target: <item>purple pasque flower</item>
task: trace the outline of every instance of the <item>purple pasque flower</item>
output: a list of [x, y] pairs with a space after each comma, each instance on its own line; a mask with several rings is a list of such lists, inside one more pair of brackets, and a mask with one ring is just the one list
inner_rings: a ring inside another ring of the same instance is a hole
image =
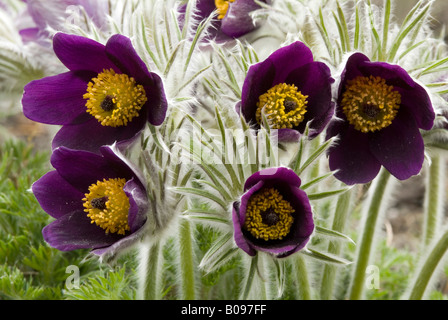
[[328, 150], [330, 170], [337, 170], [334, 177], [349, 185], [369, 182], [376, 177], [382, 165], [399, 180], [405, 180], [420, 172], [424, 159], [424, 144], [420, 129], [429, 130], [433, 126], [435, 115], [430, 98], [426, 90], [412, 79], [404, 69], [399, 66], [383, 62], [371, 62], [364, 54], [356, 53], [350, 56], [341, 75], [337, 102], [336, 117], [330, 124], [327, 131], [327, 139], [335, 136], [339, 137], [337, 144]]
[[334, 81], [327, 65], [321, 62], [314, 61], [311, 50], [303, 43], [298, 41], [274, 51], [266, 60], [250, 66], [243, 84], [241, 100], [236, 106], [237, 112], [241, 113], [247, 122], [253, 124], [255, 128], [259, 128], [263, 118], [262, 111], [265, 115], [272, 129], [278, 129], [278, 137], [280, 141], [296, 140], [309, 124], [309, 137], [313, 138], [323, 131], [333, 115], [334, 111], [334, 104], [332, 100], [331, 86]]
[[105, 45], [84, 37], [57, 32], [53, 40], [54, 51], [59, 59], [70, 71], [33, 81], [25, 86], [22, 101], [24, 115], [33, 121], [63, 126], [56, 134], [52, 143], [53, 147], [65, 146], [69, 148], [97, 152], [101, 146], [112, 144], [117, 141], [127, 141], [133, 138], [144, 129], [147, 122], [158, 126], [164, 121], [167, 109], [167, 102], [161, 78], [157, 74], [150, 72], [133, 47], [129, 38], [118, 34], [111, 37]]
[[102, 255], [114, 255], [120, 249], [131, 245], [142, 236], [148, 208], [148, 201], [144, 182], [139, 173], [117, 150], [114, 146], [103, 146], [99, 154], [62, 147], [55, 149], [51, 157], [51, 163], [55, 170], [47, 173], [32, 185], [32, 191], [44, 211], [56, 219], [42, 229], [44, 240], [51, 246], [62, 251], [67, 251], [79, 249], [92, 249], [93, 254]]
[[[261, 8], [254, 0], [198, 0], [196, 5], [198, 20], [203, 20], [209, 17], [211, 14], [216, 13], [216, 19], [213, 20], [211, 29], [210, 27], [208, 38], [220, 42], [240, 37], [253, 31], [259, 27], [253, 20], [250, 13]], [[180, 25], [183, 25], [184, 14], [186, 9], [186, 4], [179, 7], [180, 17]], [[267, 3], [267, 0], [261, 1]]]
[[27, 22], [20, 31], [22, 38], [25, 42], [32, 41], [37, 41], [43, 43], [50, 39], [50, 34], [47, 28], [49, 27], [57, 31], [63, 31], [64, 20], [71, 19], [70, 15], [76, 10], [83, 9], [89, 18], [94, 22], [97, 27], [103, 28], [107, 21], [107, 14], [109, 11], [109, 4], [107, 0], [23, 0], [26, 4], [26, 9], [25, 16], [31, 17], [31, 22]]
[[244, 186], [244, 193], [239, 201], [234, 203], [232, 216], [234, 229], [234, 236], [237, 246], [251, 256], [256, 255], [257, 251], [267, 252], [279, 258], [287, 256], [304, 248], [311, 236], [314, 230], [313, 212], [308, 198], [305, 192], [300, 189], [301, 180], [293, 170], [283, 167], [265, 169], [256, 172], [247, 179]]

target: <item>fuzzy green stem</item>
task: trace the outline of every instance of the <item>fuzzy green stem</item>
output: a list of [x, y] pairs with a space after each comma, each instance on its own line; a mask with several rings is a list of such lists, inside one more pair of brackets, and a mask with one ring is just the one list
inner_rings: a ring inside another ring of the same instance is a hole
[[368, 209], [366, 218], [364, 222], [364, 228], [361, 233], [361, 240], [358, 245], [357, 259], [355, 263], [354, 273], [349, 293], [349, 300], [359, 300], [363, 298], [363, 291], [365, 283], [366, 270], [370, 261], [373, 249], [375, 233], [380, 223], [380, 215], [382, 210], [387, 187], [390, 176], [389, 172], [383, 168], [377, 178], [376, 184], [372, 186], [374, 188], [372, 197], [370, 199], [370, 203], [368, 203]]
[[155, 243], [148, 248], [146, 245], [142, 245], [141, 249], [142, 251], [140, 254], [140, 265], [142, 273], [140, 287], [140, 298], [143, 300], [159, 300], [161, 291], [160, 290], [160, 278], [158, 272], [159, 268], [160, 243]]
[[247, 277], [244, 286], [240, 300], [248, 300], [249, 294], [251, 293], [255, 278], [258, 265], [258, 254], [251, 258], [250, 265]]
[[195, 289], [195, 277], [193, 247], [191, 229], [190, 223], [187, 219], [183, 219], [180, 224], [179, 233], [179, 251], [180, 265], [179, 272], [180, 270], [181, 287], [180, 285], [181, 293], [181, 300], [193, 300], [196, 298]]
[[[332, 230], [337, 231], [343, 233], [346, 225], [351, 206], [351, 190], [348, 191], [339, 196], [334, 215], [333, 220], [332, 226]], [[320, 291], [320, 298], [323, 300], [328, 300], [332, 298], [337, 271], [337, 267], [327, 263], [324, 267]], [[341, 248], [341, 242], [331, 241], [328, 246], [328, 252], [337, 256], [340, 254]]]
[[425, 292], [429, 282], [435, 271], [439, 263], [442, 259], [445, 254], [448, 250], [448, 231], [446, 231], [440, 238], [437, 242], [435, 242], [428, 256], [426, 257], [425, 261], [417, 275], [413, 284], [410, 291], [409, 300], [421, 300]]
[[426, 201], [425, 212], [424, 227], [423, 248], [428, 247], [436, 234], [442, 213], [444, 193], [443, 195], [443, 179], [445, 179], [444, 168], [441, 155], [436, 155], [432, 157], [428, 172], [427, 181]]
[[301, 300], [312, 300], [312, 295], [311, 288], [309, 280], [309, 276], [307, 268], [306, 261], [305, 257], [301, 254], [297, 254], [297, 256], [294, 262], [295, 262], [295, 266], [296, 276], [298, 287], [298, 293]]

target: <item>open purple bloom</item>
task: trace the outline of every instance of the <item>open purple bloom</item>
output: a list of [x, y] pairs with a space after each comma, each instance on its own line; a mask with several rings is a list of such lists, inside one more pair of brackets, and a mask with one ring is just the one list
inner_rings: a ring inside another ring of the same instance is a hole
[[[212, 22], [212, 26], [210, 31], [209, 38], [220, 42], [240, 37], [258, 28], [250, 15], [251, 12], [261, 8], [254, 0], [199, 0], [197, 3], [197, 13], [199, 20], [203, 20], [207, 18], [216, 11], [216, 19]], [[184, 5], [179, 8], [181, 14], [180, 19], [180, 24], [183, 25], [183, 22], [186, 5]], [[261, 1], [266, 3], [268, 1]]]
[[70, 19], [70, 15], [75, 10], [83, 9], [96, 26], [100, 28], [106, 24], [107, 13], [109, 9], [109, 5], [107, 0], [23, 0], [27, 6], [25, 14], [31, 18], [31, 23], [27, 23], [20, 31], [23, 41], [37, 41], [43, 43], [50, 38], [50, 34], [46, 28], [50, 27], [55, 30], [62, 31], [64, 22], [65, 20]]
[[147, 122], [158, 126], [164, 121], [167, 109], [167, 103], [161, 78], [157, 74], [150, 72], [133, 47], [129, 38], [118, 34], [111, 37], [105, 45], [84, 37], [59, 33], [54, 36], [53, 47], [58, 58], [70, 71], [30, 82], [25, 86], [22, 101], [24, 115], [34, 121], [48, 124], [63, 125], [52, 142], [53, 148], [64, 146], [70, 148], [97, 152], [101, 146], [112, 144], [117, 141], [125, 141], [133, 138], [142, 131]]
[[241, 101], [237, 104], [236, 108], [244, 117], [247, 122], [253, 124], [255, 128], [259, 128], [263, 120], [262, 112], [273, 129], [278, 129], [278, 136], [280, 141], [293, 140], [297, 139], [309, 123], [309, 135], [312, 139], [324, 130], [334, 113], [334, 104], [332, 100], [331, 86], [334, 80], [331, 76], [330, 70], [325, 63], [314, 61], [311, 50], [304, 44], [300, 42], [296, 42], [275, 51], [265, 60], [250, 67], [243, 84]]
[[312, 209], [306, 193], [300, 189], [301, 181], [293, 170], [283, 167], [265, 169], [257, 172], [246, 180], [244, 188], [245, 192], [240, 200], [233, 204], [233, 214], [234, 236], [236, 244], [249, 255], [254, 256], [259, 251], [267, 252], [279, 258], [285, 257], [304, 248], [314, 231], [314, 225]]
[[78, 249], [93, 249], [93, 253], [100, 255], [114, 255], [118, 249], [130, 246], [141, 236], [147, 213], [148, 203], [144, 182], [139, 173], [121, 155], [113, 146], [106, 146], [101, 148], [101, 155], [85, 151], [68, 149], [64, 147], [57, 148], [52, 154], [51, 163], [56, 170], [47, 173], [32, 185], [32, 191], [44, 211], [56, 219], [43, 229], [44, 240], [51, 246], [62, 251], [68, 251]]
[[347, 184], [367, 183], [376, 177], [383, 165], [396, 179], [405, 180], [420, 172], [424, 159], [424, 145], [420, 129], [429, 130], [433, 126], [435, 115], [430, 98], [425, 89], [414, 81], [405, 70], [398, 66], [382, 62], [371, 62], [364, 54], [356, 53], [349, 57], [345, 68], [341, 76], [337, 103], [336, 118], [331, 122], [327, 131], [327, 138], [339, 136], [338, 143], [329, 150], [329, 165], [331, 170], [337, 170], [335, 177]]

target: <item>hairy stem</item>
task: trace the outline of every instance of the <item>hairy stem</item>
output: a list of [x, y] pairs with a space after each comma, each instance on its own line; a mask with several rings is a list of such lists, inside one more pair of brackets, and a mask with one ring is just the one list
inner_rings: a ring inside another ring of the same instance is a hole
[[142, 245], [140, 249], [140, 269], [142, 273], [140, 279], [140, 298], [143, 300], [157, 300], [161, 298], [160, 295], [161, 292], [160, 287], [159, 264], [160, 245], [157, 241], [157, 243], [153, 244], [148, 247], [147, 245]]
[[442, 213], [444, 196], [443, 179], [445, 179], [445, 174], [443, 158], [439, 155], [432, 156], [431, 164], [428, 171], [427, 180], [426, 200], [424, 226], [423, 249], [427, 247], [436, 236]]
[[299, 298], [302, 300], [311, 300], [312, 298], [311, 286], [310, 286], [308, 270], [305, 257], [301, 254], [299, 253], [296, 258], [294, 262], [295, 262], [295, 266], [296, 276], [298, 286], [298, 290]]
[[[339, 196], [334, 215], [333, 220], [332, 226], [332, 230], [337, 231], [343, 233], [345, 228], [347, 219], [350, 212], [351, 204], [351, 190], [348, 191]], [[337, 272], [337, 267], [327, 263], [324, 267], [320, 291], [320, 298], [324, 300], [328, 300], [332, 298]], [[341, 250], [341, 242], [331, 241], [328, 246], [328, 252], [335, 255], [339, 255]]]
[[426, 258], [424, 263], [419, 270], [410, 290], [409, 300], [421, 300], [428, 286], [428, 284], [436, 269], [445, 254], [448, 250], [448, 231], [446, 231], [440, 238], [437, 242], [435, 242]]
[[382, 211], [387, 187], [389, 183], [390, 173], [383, 168], [377, 178], [376, 183], [372, 186], [373, 190], [372, 196], [366, 206], [368, 211], [364, 221], [363, 229], [361, 233], [361, 240], [358, 245], [357, 257], [355, 264], [354, 273], [349, 291], [349, 300], [359, 300], [363, 298], [363, 291], [365, 284], [365, 277], [367, 268], [371, 259], [373, 249], [375, 233], [380, 224], [381, 220], [380, 218]]
[[186, 300], [193, 300], [196, 298], [195, 289], [195, 277], [193, 247], [191, 229], [190, 223], [187, 219], [183, 219], [180, 224], [179, 233], [179, 253], [180, 263], [181, 289], [181, 299]]

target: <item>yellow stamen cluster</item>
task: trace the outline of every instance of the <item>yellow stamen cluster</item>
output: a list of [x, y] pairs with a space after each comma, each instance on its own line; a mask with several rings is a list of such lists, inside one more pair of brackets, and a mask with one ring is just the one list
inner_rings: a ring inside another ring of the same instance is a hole
[[128, 214], [130, 206], [129, 200], [123, 189], [123, 188], [127, 180], [124, 179], [115, 178], [117, 179], [105, 179], [89, 186], [89, 193], [85, 194], [83, 206], [85, 207], [84, 211], [88, 213], [87, 216], [92, 220], [91, 223], [95, 223], [107, 233], [117, 233], [123, 235], [130, 230], [128, 223]]
[[[264, 188], [253, 195], [250, 199], [247, 208], [244, 228], [252, 234], [256, 239], [273, 240], [280, 240], [289, 234], [291, 226], [294, 220], [291, 214], [295, 211], [289, 202], [283, 199], [283, 196], [274, 188]], [[271, 217], [266, 216], [269, 215], [274, 215], [275, 220]]]
[[270, 126], [275, 129], [290, 128], [290, 129], [299, 125], [304, 119], [304, 115], [306, 112], [307, 100], [308, 96], [302, 94], [296, 86], [283, 83], [280, 83], [270, 89], [265, 93], [259, 97], [259, 101], [257, 104], [256, 117], [257, 123], [262, 124], [262, 112], [265, 114]]
[[93, 116], [104, 126], [117, 127], [122, 126], [126, 126], [134, 117], [138, 117], [140, 110], [147, 100], [146, 94], [142, 85], [137, 85], [135, 79], [125, 74], [117, 74], [111, 69], [102, 72], [88, 84], [87, 93], [82, 97], [88, 101], [86, 102], [87, 112]]
[[221, 20], [224, 18], [227, 13], [229, 7], [229, 3], [231, 3], [235, 1], [236, 0], [215, 0], [215, 5], [217, 9], [218, 19]]
[[393, 86], [386, 84], [386, 80], [380, 77], [371, 76], [367, 77], [360, 76], [348, 81], [341, 102], [342, 108], [350, 124], [356, 129], [365, 133], [380, 130], [390, 125], [396, 116], [401, 102], [401, 97], [400, 93], [394, 90]]

